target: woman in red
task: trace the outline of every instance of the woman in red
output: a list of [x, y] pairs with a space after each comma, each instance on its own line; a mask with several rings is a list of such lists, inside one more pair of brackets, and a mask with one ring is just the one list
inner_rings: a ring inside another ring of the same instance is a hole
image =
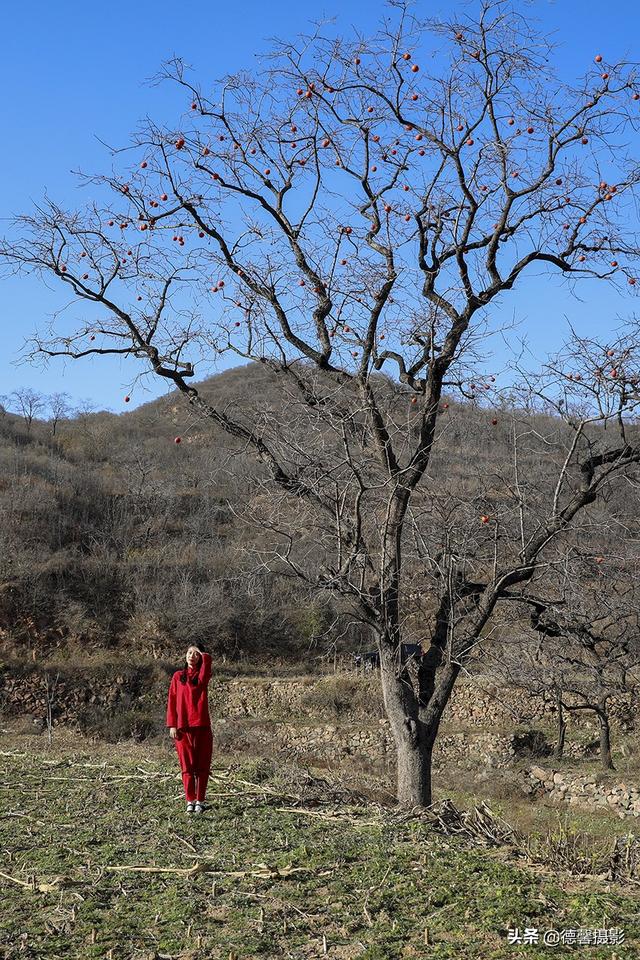
[[186, 652], [186, 667], [173, 673], [169, 690], [166, 719], [170, 735], [174, 739], [180, 763], [187, 805], [186, 812], [200, 814], [205, 810], [204, 803], [212, 758], [212, 732], [208, 706], [207, 689], [211, 674], [211, 656], [192, 644]]

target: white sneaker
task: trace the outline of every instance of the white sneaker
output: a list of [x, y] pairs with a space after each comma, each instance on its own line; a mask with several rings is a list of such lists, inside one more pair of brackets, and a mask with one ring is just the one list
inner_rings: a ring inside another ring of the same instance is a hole
[[204, 803], [199, 801], [196, 801], [195, 806], [195, 811], [193, 811], [197, 814], [202, 814], [206, 808], [205, 807]]
[[195, 802], [188, 802], [186, 806], [186, 813], [189, 814], [193, 814], [195, 810]]

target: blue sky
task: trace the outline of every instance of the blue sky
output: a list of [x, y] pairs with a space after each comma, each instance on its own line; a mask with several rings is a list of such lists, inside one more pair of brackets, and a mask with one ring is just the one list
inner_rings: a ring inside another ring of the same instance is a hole
[[[184, 8], [164, 0], [91, 4], [66, 0], [62, 4], [30, 0], [4, 6], [0, 64], [3, 146], [0, 156], [0, 219], [27, 210], [46, 193], [69, 207], [84, 202], [87, 193], [78, 189], [71, 171], [108, 171], [112, 161], [99, 140], [122, 145], [144, 115], [171, 122], [185, 107], [169, 89], [146, 84], [164, 59], [177, 53], [196, 69], [200, 81], [214, 80], [228, 72], [253, 66], [255, 54], [268, 50], [270, 37], [290, 38], [307, 29], [312, 19], [335, 16], [339, 28], [349, 35], [354, 27], [364, 35], [373, 32], [386, 7], [375, 0], [342, 0], [316, 5], [279, 0], [225, 4], [194, 0]], [[122, 400], [139, 368], [133, 363], [54, 360], [47, 369], [16, 363], [23, 342], [65, 303], [56, 289], [35, 278], [0, 279], [0, 320], [4, 349], [0, 357], [0, 395], [22, 386], [31, 386], [47, 393], [64, 389], [77, 402], [90, 398], [99, 409], [124, 410]], [[610, 60], [634, 54], [630, 46], [638, 14], [630, 0], [620, 0], [610, 9], [598, 2], [534, 0], [521, 6], [562, 44], [557, 61], [565, 79], [582, 74], [599, 51]], [[559, 343], [568, 317], [583, 334], [616, 327], [618, 318], [633, 312], [636, 298], [589, 281], [582, 289], [583, 302], [577, 302], [555, 284], [535, 280], [503, 304], [508, 317], [521, 320], [533, 350], [542, 357], [546, 348]], [[447, 1], [415, 4], [417, 13], [450, 13], [467, 5]], [[145, 389], [136, 389], [135, 402], [145, 402], [167, 388], [148, 380]]]

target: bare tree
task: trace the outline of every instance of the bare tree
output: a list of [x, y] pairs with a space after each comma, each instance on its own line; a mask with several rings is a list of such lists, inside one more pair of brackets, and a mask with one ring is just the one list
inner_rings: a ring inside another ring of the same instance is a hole
[[[533, 605], [531, 617], [533, 627], [544, 639], [538, 650], [538, 662], [555, 696], [560, 731], [564, 740], [564, 713], [583, 711], [595, 714], [600, 728], [600, 758], [603, 769], [614, 769], [611, 752], [611, 735], [609, 702], [612, 697], [634, 691], [637, 683], [636, 671], [640, 663], [640, 629], [637, 592], [633, 582], [617, 581], [608, 581], [606, 590], [578, 587], [575, 578], [569, 583], [560, 602]], [[556, 745], [556, 756], [561, 753], [562, 741]], [[566, 694], [573, 694], [573, 702], [567, 702]]]
[[5, 398], [9, 403], [11, 409], [18, 412], [20, 416], [24, 419], [28, 434], [30, 433], [34, 419], [42, 415], [46, 408], [46, 398], [41, 394], [31, 388], [23, 387], [19, 387]]
[[[492, 627], [499, 603], [514, 602], [562, 539], [620, 475], [635, 470], [640, 454], [629, 424], [638, 403], [638, 326], [630, 323], [623, 347], [573, 342], [567, 355], [521, 383], [525, 413], [555, 413], [546, 435], [535, 436], [520, 416], [505, 508], [492, 485], [493, 467], [477, 466], [486, 503], [459, 490], [447, 499], [447, 476], [436, 491], [431, 471], [439, 452], [445, 464], [452, 394], [479, 404], [508, 396], [492, 371], [487, 336], [500, 328], [504, 297], [542, 266], [572, 284], [588, 278], [635, 289], [639, 248], [629, 221], [640, 174], [625, 145], [640, 96], [633, 66], [601, 60], [573, 87], [560, 82], [549, 65], [552, 49], [524, 17], [500, 0], [483, 4], [479, 17], [421, 23], [401, 4], [392, 4], [393, 18], [372, 41], [347, 42], [318, 30], [296, 43], [280, 43], [259, 72], [226, 77], [213, 97], [191, 80], [181, 60], [168, 62], [158, 79], [176, 83], [189, 99], [178, 129], [147, 122], [129, 149], [139, 165], [120, 174], [84, 178], [96, 198], [87, 211], [69, 213], [50, 201], [19, 220], [1, 255], [13, 268], [54, 276], [93, 312], [72, 335], [35, 338], [34, 356], [137, 357], [147, 369], [175, 386], [204, 426], [223, 432], [257, 458], [263, 472], [247, 507], [281, 544], [262, 558], [317, 590], [342, 594], [378, 640], [384, 701], [397, 747], [398, 800], [408, 804], [430, 804], [432, 747], [454, 683]], [[277, 422], [257, 395], [238, 408], [210, 403], [193, 383], [196, 367], [206, 370], [224, 352], [257, 361], [275, 372], [289, 401], [288, 416]], [[427, 579], [434, 588], [422, 659], [400, 662], [406, 615], [405, 579], [421, 592]], [[547, 469], [537, 485], [522, 475], [523, 463], [542, 455]], [[302, 526], [313, 535], [302, 550], [296, 531]], [[430, 36], [439, 47], [436, 58], [425, 46]]]
[[49, 422], [51, 426], [52, 436], [55, 437], [59, 422], [68, 418], [71, 414], [70, 395], [64, 392], [58, 392], [51, 395], [47, 398], [47, 404], [49, 415]]
[[[611, 746], [610, 700], [615, 697], [628, 698], [628, 708], [619, 715], [624, 723], [632, 723], [640, 663], [640, 599], [635, 576], [630, 574], [638, 564], [637, 547], [638, 520], [622, 497], [619, 504], [609, 503], [599, 535], [585, 526], [569, 543], [565, 554], [551, 570], [540, 570], [529, 586], [529, 592], [518, 597], [518, 610], [511, 609], [512, 619], [505, 631], [507, 638], [500, 646], [495, 672], [503, 682], [526, 691], [542, 701], [556, 716], [557, 728], [554, 756], [559, 759], [564, 755], [568, 714], [596, 716], [600, 730], [600, 756], [603, 769], [613, 769]], [[604, 556], [594, 549], [599, 541], [607, 545]], [[524, 629], [523, 609], [528, 611], [529, 629]]]

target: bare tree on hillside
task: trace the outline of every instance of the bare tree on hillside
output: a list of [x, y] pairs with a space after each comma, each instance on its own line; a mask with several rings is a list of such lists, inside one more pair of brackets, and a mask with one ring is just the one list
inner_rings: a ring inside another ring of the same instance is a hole
[[[384, 700], [397, 748], [398, 799], [409, 804], [431, 804], [431, 757], [442, 714], [457, 678], [493, 624], [499, 603], [516, 600], [562, 538], [621, 475], [636, 470], [640, 449], [631, 421], [637, 404], [639, 325], [629, 324], [622, 343], [573, 343], [570, 353], [524, 384], [528, 412], [557, 413], [542, 436], [521, 423], [513, 443], [546, 465], [541, 495], [513, 461], [507, 488], [494, 489], [492, 462], [474, 464], [485, 496], [465, 497], [463, 480], [447, 502], [447, 479], [435, 490], [430, 467], [445, 457], [454, 406], [446, 396], [498, 403], [505, 389], [492, 368], [489, 336], [501, 328], [504, 298], [537, 270], [635, 291], [639, 248], [631, 222], [640, 174], [624, 143], [637, 122], [640, 87], [633, 66], [597, 59], [574, 86], [561, 83], [550, 67], [551, 47], [508, 3], [483, 3], [479, 16], [421, 23], [400, 3], [380, 33], [369, 42], [331, 37], [322, 28], [297, 43], [281, 43], [259, 70], [226, 77], [211, 96], [191, 79], [181, 60], [168, 62], [159, 79], [176, 83], [188, 99], [177, 129], [147, 122], [126, 153], [137, 164], [119, 174], [84, 178], [95, 194], [88, 210], [69, 213], [49, 201], [19, 220], [1, 255], [13, 267], [55, 277], [85, 305], [76, 334], [36, 339], [34, 354], [49, 357], [130, 356], [177, 388], [205, 427], [218, 428], [258, 458], [263, 478], [250, 502], [255, 517], [280, 537], [282, 546], [270, 560], [318, 590], [342, 593], [374, 632], [379, 646]], [[249, 397], [241, 408], [208, 403], [193, 382], [196, 370], [227, 352], [275, 370], [289, 401], [286, 418], [275, 419], [260, 395]], [[435, 601], [419, 664], [401, 664], [399, 654], [407, 612], [404, 564], [411, 543], [408, 583], [431, 578]], [[435, 550], [441, 528], [456, 533]], [[301, 548], [300, 523], [313, 537]]]
[[61, 421], [69, 418], [72, 411], [70, 404], [70, 395], [64, 392], [55, 392], [47, 398], [47, 404], [52, 435], [55, 438], [58, 426]]
[[43, 414], [46, 408], [46, 398], [41, 394], [31, 388], [21, 387], [15, 390], [5, 398], [9, 404], [9, 409], [19, 414], [23, 419], [26, 425], [27, 433], [31, 432], [32, 425], [34, 420]]

